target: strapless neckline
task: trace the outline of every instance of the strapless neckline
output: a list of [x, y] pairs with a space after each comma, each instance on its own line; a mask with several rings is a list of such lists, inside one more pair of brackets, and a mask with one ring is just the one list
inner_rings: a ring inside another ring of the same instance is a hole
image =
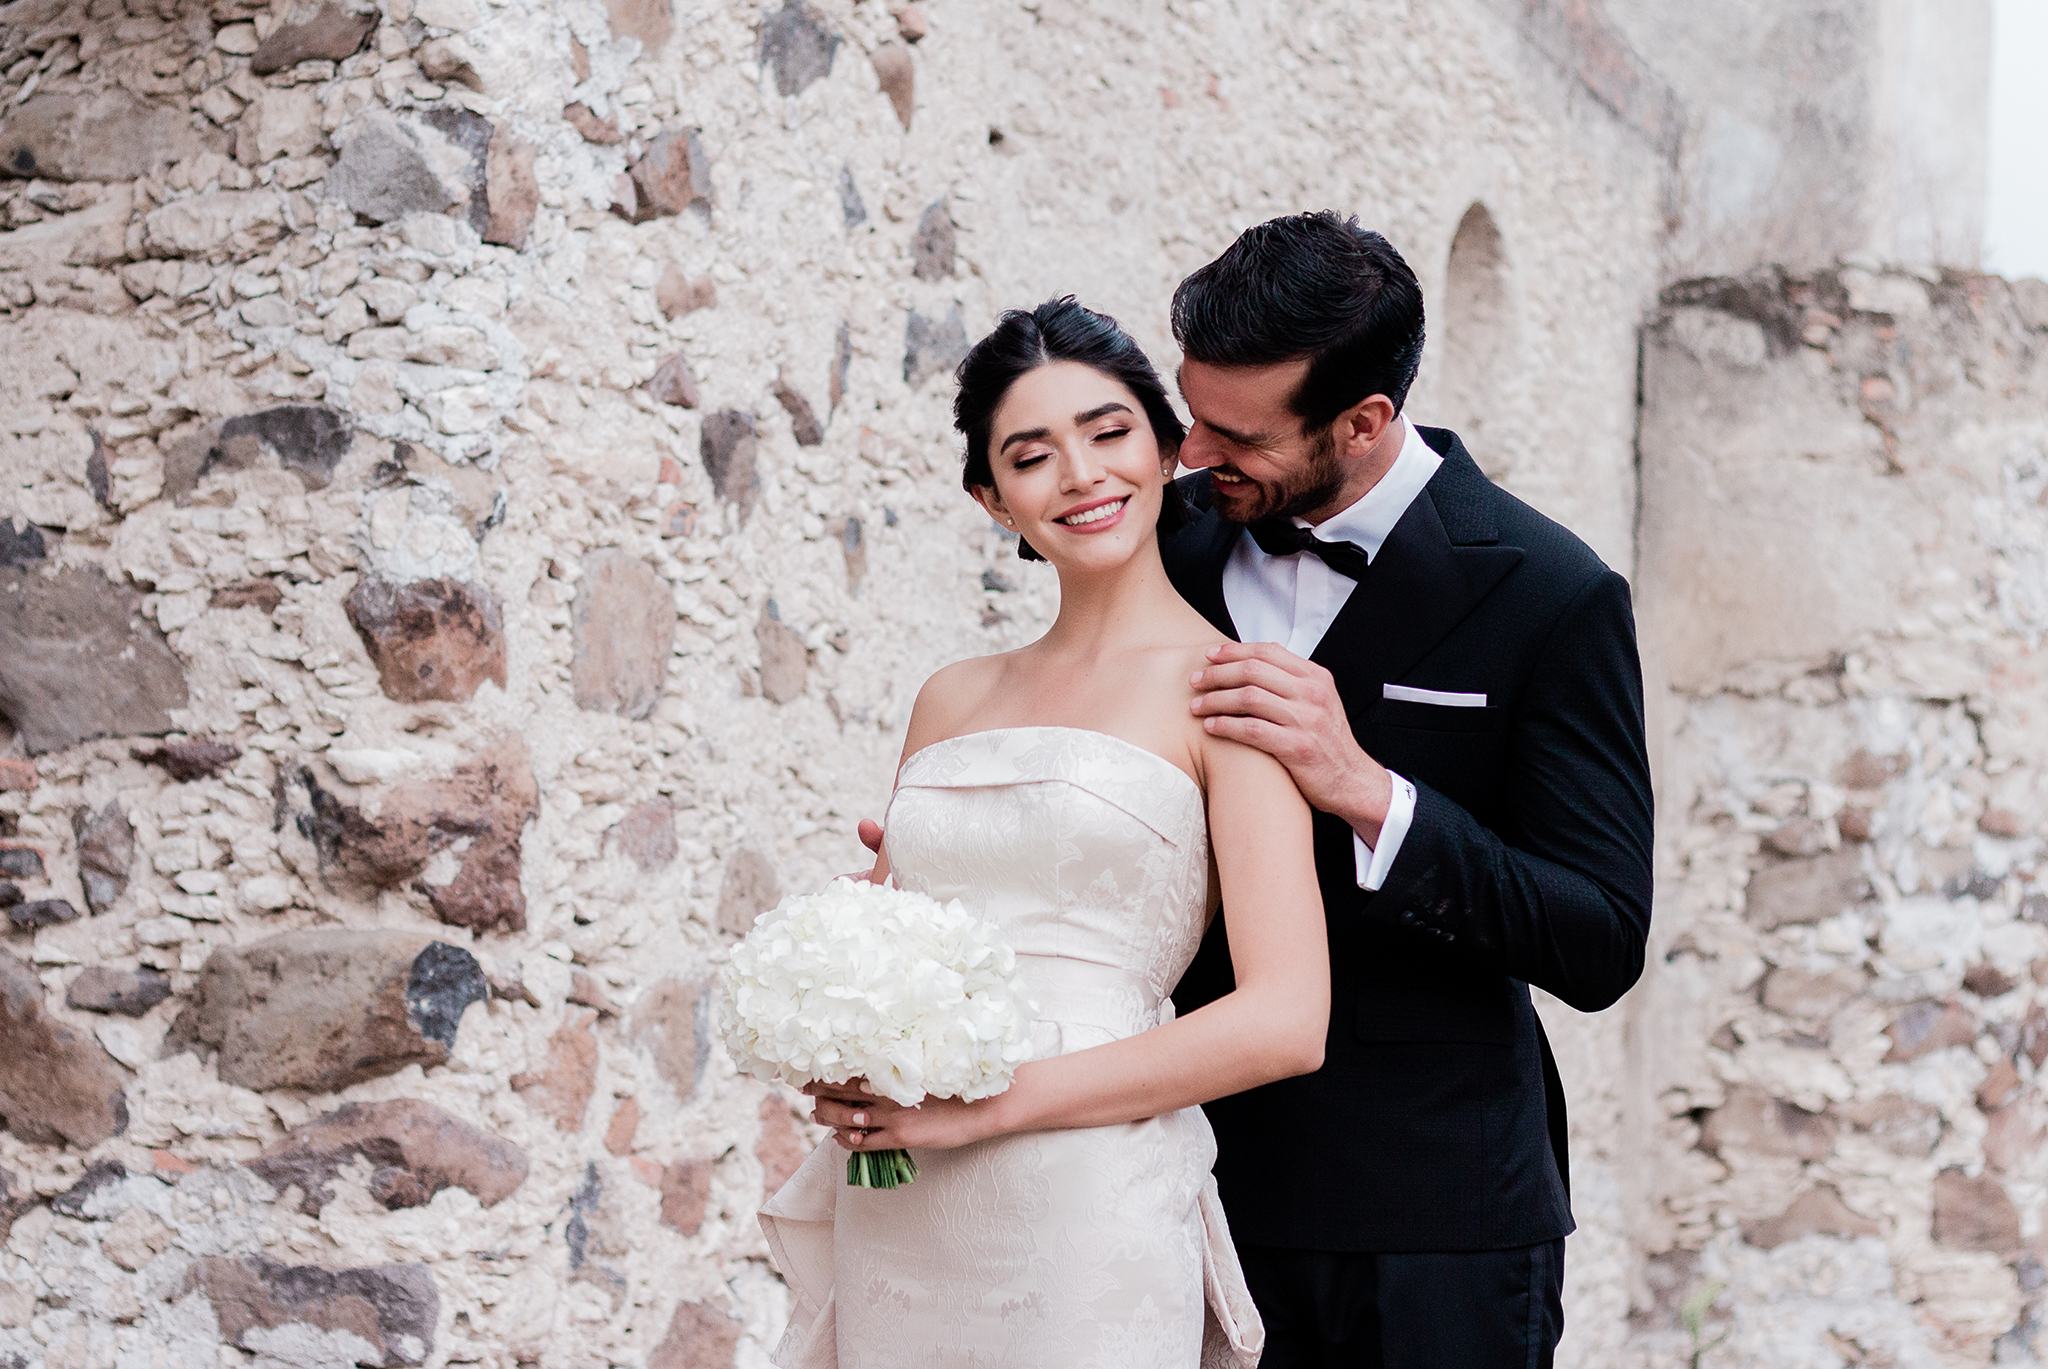
[[1129, 752], [1144, 757], [1170, 772], [1200, 796], [1202, 792], [1199, 784], [1178, 765], [1146, 747], [1109, 733], [1093, 729], [1056, 725], [1021, 725], [984, 729], [961, 734], [931, 743], [906, 758], [901, 767], [903, 773], [919, 760], [941, 749], [976, 740], [1015, 734], [1037, 732], [1068, 733], [1109, 740]]

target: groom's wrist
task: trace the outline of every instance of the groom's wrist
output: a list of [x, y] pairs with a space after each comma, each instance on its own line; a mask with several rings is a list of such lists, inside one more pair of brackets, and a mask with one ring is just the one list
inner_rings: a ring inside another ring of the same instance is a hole
[[1387, 769], [1369, 756], [1364, 756], [1364, 764], [1343, 805], [1336, 813], [1368, 846], [1377, 847], [1393, 800], [1393, 777]]

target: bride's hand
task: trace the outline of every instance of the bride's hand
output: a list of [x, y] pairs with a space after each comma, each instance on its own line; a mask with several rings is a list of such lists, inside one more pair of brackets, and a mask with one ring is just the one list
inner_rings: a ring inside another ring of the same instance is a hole
[[845, 1150], [875, 1151], [893, 1149], [950, 1149], [977, 1141], [993, 1132], [985, 1125], [988, 1110], [981, 1103], [968, 1103], [955, 1098], [926, 1098], [916, 1107], [905, 1107], [865, 1092], [863, 1079], [841, 1084], [812, 1084], [803, 1091], [817, 1099], [813, 1117], [820, 1124], [833, 1129], [835, 1141]]

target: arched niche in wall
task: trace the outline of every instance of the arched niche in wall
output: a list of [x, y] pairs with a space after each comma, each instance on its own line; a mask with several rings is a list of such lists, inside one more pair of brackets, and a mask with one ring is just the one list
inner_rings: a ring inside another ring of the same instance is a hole
[[1513, 455], [1503, 444], [1510, 431], [1519, 329], [1510, 264], [1499, 228], [1483, 203], [1474, 202], [1463, 215], [1450, 248], [1444, 293], [1435, 330], [1439, 357], [1434, 414], [1422, 417], [1452, 428], [1464, 440], [1476, 461], [1491, 475], [1503, 474]]

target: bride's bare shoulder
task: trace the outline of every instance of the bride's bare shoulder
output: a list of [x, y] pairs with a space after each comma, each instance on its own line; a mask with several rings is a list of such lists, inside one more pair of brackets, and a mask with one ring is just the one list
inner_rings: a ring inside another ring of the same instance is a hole
[[913, 705], [904, 754], [908, 756], [924, 746], [963, 730], [996, 687], [1011, 652], [991, 656], [967, 658], [951, 663], [934, 672], [921, 687]]

